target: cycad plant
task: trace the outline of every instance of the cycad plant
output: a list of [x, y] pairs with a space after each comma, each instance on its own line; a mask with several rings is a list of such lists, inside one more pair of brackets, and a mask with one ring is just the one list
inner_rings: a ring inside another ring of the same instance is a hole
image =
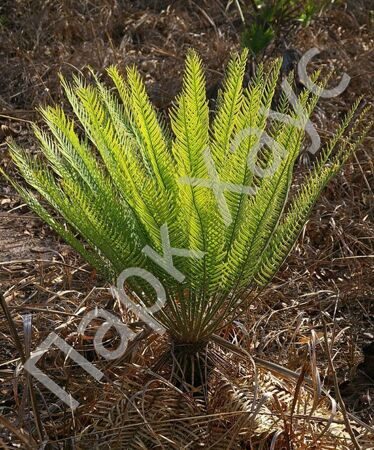
[[[277, 83], [281, 61], [275, 61], [266, 69], [261, 65], [249, 86], [243, 86], [247, 55], [245, 51], [230, 60], [214, 114], [209, 111], [202, 61], [192, 49], [187, 56], [182, 90], [170, 110], [170, 126], [152, 106], [138, 71], [131, 66], [123, 78], [114, 66], [107, 71], [116, 88], [108, 88], [93, 74], [95, 81], [92, 85], [77, 76], [71, 84], [62, 79], [64, 89], [75, 116], [71, 118], [59, 107], [48, 107], [41, 110], [48, 129], [33, 127], [43, 155], [34, 157], [10, 143], [11, 155], [20, 173], [32, 189], [27, 189], [12, 179], [12, 183], [31, 208], [40, 216], [112, 284], [125, 268], [145, 269], [160, 281], [166, 293], [167, 303], [154, 316], [166, 329], [175, 344], [197, 348], [204, 345], [226, 324], [246, 308], [249, 293], [268, 284], [290, 251], [306, 221], [311, 208], [328, 181], [336, 174], [361, 140], [357, 135], [357, 125], [368, 111], [364, 110], [342, 138], [360, 103], [355, 103], [332, 138], [320, 152], [315, 164], [296, 187], [293, 183], [295, 162], [303, 145], [305, 131], [303, 126], [315, 107], [318, 96], [305, 90], [299, 96], [299, 109], [295, 110], [283, 93], [278, 102], [278, 112], [298, 120], [275, 121], [268, 118]], [[148, 307], [156, 302], [155, 289], [138, 275], [127, 279], [126, 289], [131, 299]], [[300, 125], [300, 107], [306, 111]]]

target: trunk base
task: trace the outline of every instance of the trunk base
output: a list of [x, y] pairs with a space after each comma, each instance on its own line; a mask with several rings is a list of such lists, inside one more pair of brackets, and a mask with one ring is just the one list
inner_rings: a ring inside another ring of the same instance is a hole
[[208, 383], [213, 366], [208, 354], [208, 342], [184, 343], [172, 341], [170, 352], [172, 367], [171, 379], [176, 386], [183, 391], [192, 393], [194, 398], [207, 399]]
[[182, 342], [170, 336], [168, 348], [164, 352], [156, 361], [152, 368], [152, 372], [158, 373], [168, 380], [177, 388], [181, 391], [189, 394], [200, 403], [203, 408], [207, 406], [208, 394], [208, 387], [213, 369], [222, 362], [208, 340], [193, 343], [189, 342]]

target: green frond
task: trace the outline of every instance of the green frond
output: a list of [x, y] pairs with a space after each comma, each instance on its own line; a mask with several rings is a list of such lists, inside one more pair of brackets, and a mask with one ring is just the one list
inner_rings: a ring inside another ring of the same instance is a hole
[[[179, 185], [179, 193], [178, 200], [179, 206], [178, 227], [183, 233], [184, 240], [178, 239], [178, 245], [203, 252], [205, 256], [201, 259], [191, 259], [181, 262], [182, 271], [186, 270], [189, 283], [197, 293], [186, 306], [186, 315], [196, 316], [207, 302], [214, 283], [220, 275], [218, 269], [223, 245], [221, 237], [224, 230], [223, 222], [219, 215], [215, 197], [209, 185], [210, 175], [208, 168], [207, 158], [211, 158], [211, 152], [209, 146], [209, 111], [206, 96], [205, 80], [201, 61], [196, 52], [190, 51], [187, 56], [185, 73], [182, 92], [178, 98], [171, 112], [171, 124], [175, 137], [173, 144], [173, 154], [177, 163], [176, 167]], [[206, 180], [208, 185], [204, 186], [200, 184], [201, 180]]]
[[151, 173], [166, 190], [165, 196], [167, 197], [172, 195], [175, 189], [175, 181], [171, 172], [173, 165], [173, 161], [160, 125], [157, 118], [156, 112], [151, 104], [144, 85], [138, 72], [135, 68], [129, 68], [127, 72], [127, 79], [130, 90], [130, 103], [134, 119], [141, 138], [143, 154], [152, 171]]
[[236, 55], [229, 61], [221, 95], [221, 99], [212, 125], [212, 140], [211, 145], [213, 158], [216, 165], [221, 168], [230, 149], [230, 145], [238, 126], [238, 114], [241, 108], [243, 100], [243, 82], [248, 55], [248, 51], [244, 50], [240, 55]]
[[[170, 111], [170, 127], [167, 127], [150, 101], [139, 72], [131, 66], [123, 77], [115, 66], [107, 71], [115, 87], [107, 87], [94, 72], [92, 85], [76, 75], [71, 82], [60, 79], [75, 117], [70, 119], [59, 106], [40, 109], [46, 127], [32, 127], [42, 154], [35, 157], [10, 143], [10, 154], [21, 175], [29, 186], [29, 191], [0, 170], [31, 208], [110, 282], [116, 283], [116, 278], [125, 268], [136, 267], [147, 270], [161, 282], [167, 295], [167, 305], [156, 316], [176, 340], [186, 342], [206, 340], [246, 306], [244, 292], [260, 288], [270, 281], [292, 248], [322, 190], [355, 150], [372, 125], [367, 121], [368, 107], [359, 114], [360, 100], [356, 102], [326, 146], [319, 153], [316, 163], [294, 195], [290, 195], [296, 160], [304, 146], [305, 129], [319, 96], [303, 90], [296, 101], [284, 92], [279, 95], [277, 111], [271, 110], [278, 85], [281, 61], [276, 60], [267, 67], [260, 65], [249, 86], [243, 86], [247, 57], [247, 51], [233, 56], [229, 62], [214, 117], [210, 119], [203, 63], [195, 50], [187, 53], [182, 89]], [[134, 276], [126, 284], [133, 300], [149, 306], [154, 305], [156, 292], [146, 281]], [[176, 250], [172, 260], [174, 272], [159, 259], [167, 256], [167, 241]], [[311, 79], [317, 83], [319, 74], [315, 73]]]
[[353, 139], [353, 136], [357, 130], [357, 126], [369, 117], [370, 107], [365, 108], [358, 117], [348, 137], [342, 142], [338, 151], [330, 163], [326, 166], [327, 159], [346, 130], [359, 106], [360, 101], [357, 101], [348, 113], [337, 131], [323, 150], [320, 157], [315, 164], [311, 174], [307, 177], [299, 191], [293, 199], [287, 211], [272, 237], [271, 241], [262, 258], [257, 262], [256, 281], [261, 285], [267, 284], [277, 271], [291, 250], [295, 243], [306, 222], [311, 210], [325, 187], [332, 177], [336, 175], [349, 157], [355, 150], [372, 127], [370, 120], [360, 133], [359, 138]]

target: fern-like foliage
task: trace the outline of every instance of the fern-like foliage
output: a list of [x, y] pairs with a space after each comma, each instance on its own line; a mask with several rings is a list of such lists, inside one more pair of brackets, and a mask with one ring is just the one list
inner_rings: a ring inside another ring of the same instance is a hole
[[[245, 306], [244, 291], [269, 283], [290, 251], [307, 219], [310, 210], [328, 181], [336, 174], [365, 134], [365, 129], [357, 138], [357, 126], [368, 113], [367, 109], [362, 110], [347, 136], [343, 136], [359, 106], [356, 102], [301, 184], [290, 198], [295, 162], [303, 144], [305, 131], [293, 120], [276, 123], [268, 118], [279, 74], [280, 60], [265, 68], [261, 65], [249, 86], [243, 85], [247, 53], [236, 55], [230, 60], [213, 119], [209, 110], [202, 63], [196, 52], [190, 51], [187, 56], [182, 90], [170, 111], [170, 131], [148, 98], [143, 81], [135, 68], [128, 68], [124, 78], [114, 66], [107, 71], [117, 89], [106, 88], [94, 74], [95, 84], [91, 85], [77, 76], [72, 83], [61, 80], [76, 119], [70, 119], [59, 106], [41, 109], [48, 131], [33, 127], [44, 158], [32, 157], [12, 142], [10, 146], [12, 157], [20, 173], [32, 189], [28, 189], [10, 180], [31, 208], [41, 217], [93, 266], [111, 282], [126, 268], [137, 267], [147, 270], [160, 280], [167, 294], [167, 305], [156, 316], [175, 339], [184, 342], [205, 341]], [[155, 300], [155, 290], [138, 276], [128, 279], [128, 291], [139, 301], [151, 306]], [[168, 244], [173, 248], [186, 249], [173, 256], [174, 272], [156, 260], [155, 251], [162, 257]], [[304, 90], [298, 100], [305, 112], [304, 126], [317, 101], [317, 96]], [[278, 110], [297, 120], [298, 114], [282, 95]], [[259, 145], [266, 131], [267, 145]]]

